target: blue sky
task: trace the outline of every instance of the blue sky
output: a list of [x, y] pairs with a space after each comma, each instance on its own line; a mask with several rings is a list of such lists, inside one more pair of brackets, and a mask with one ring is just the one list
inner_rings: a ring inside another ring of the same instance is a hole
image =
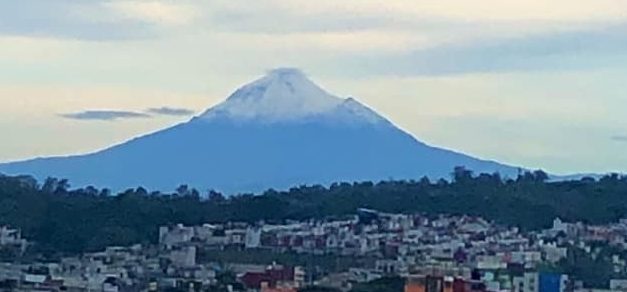
[[299, 67], [325, 88], [338, 95], [356, 97], [425, 142], [482, 157], [531, 168], [541, 168], [556, 173], [627, 171], [627, 119], [624, 113], [627, 106], [627, 41], [627, 2], [620, 0], [572, 1], [504, 1], [402, 0], [394, 1], [348, 0], [293, 1], [281, 0], [180, 0], [174, 1], [22, 0], [0, 2], [0, 131], [11, 137], [0, 142], [0, 161], [88, 152], [178, 123], [219, 102], [239, 86], [276, 67]]

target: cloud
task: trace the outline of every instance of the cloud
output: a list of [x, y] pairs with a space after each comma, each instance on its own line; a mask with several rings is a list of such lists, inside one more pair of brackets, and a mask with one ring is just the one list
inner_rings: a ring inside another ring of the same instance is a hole
[[627, 144], [627, 135], [616, 135], [611, 137], [611, 140], [618, 142], [626, 142]]
[[450, 75], [472, 73], [482, 73], [553, 70], [585, 69], [609, 66], [616, 66], [617, 58], [627, 62], [627, 44], [624, 40], [627, 36], [627, 22], [623, 24], [594, 29], [553, 33], [534, 34], [522, 37], [496, 37], [485, 39], [479, 39], [464, 43], [457, 43], [441, 45], [434, 47], [415, 50], [406, 53], [392, 54], [384, 54], [376, 53], [364, 56], [359, 56], [350, 61], [353, 68], [361, 68], [363, 72], [375, 72], [379, 74], [409, 76], [432, 75]]
[[191, 115], [195, 113], [195, 111], [189, 109], [181, 108], [165, 107], [161, 107], [159, 108], [150, 108], [146, 110], [147, 113], [160, 115], [177, 116], [187, 116]]
[[69, 119], [91, 121], [95, 120], [98, 121], [112, 121], [126, 119], [151, 118], [153, 115], [176, 116], [188, 116], [194, 114], [193, 110], [183, 108], [163, 107], [157, 108], [150, 108], [142, 112], [118, 110], [89, 110], [71, 113], [60, 114], [59, 116]]
[[137, 112], [129, 111], [105, 110], [89, 110], [85, 111], [73, 113], [61, 114], [60, 116], [65, 118], [77, 120], [88, 120], [111, 121], [125, 119], [148, 118], [151, 116], [149, 114]]
[[55, 1], [33, 0], [22, 0], [18, 1], [0, 1], [0, 35], [19, 36], [28, 36], [99, 41], [139, 39], [154, 37], [160, 34], [163, 27], [188, 23], [196, 17], [196, 11], [188, 6], [156, 1], [130, 1], [112, 0], [108, 1], [96, 0], [61, 0]]
[[241, 6], [217, 5], [207, 13], [207, 19], [216, 30], [224, 31], [246, 33], [273, 34], [283, 34], [329, 32], [347, 32], [381, 28], [388, 26], [393, 22], [394, 15], [382, 15], [351, 13], [343, 13], [331, 10], [320, 13], [309, 11], [305, 12], [299, 9], [277, 9], [277, 5], [265, 5], [261, 2], [251, 3]]
[[[331, 12], [335, 12], [343, 14], [390, 14], [397, 15], [410, 14], [416, 17], [429, 16], [471, 20], [525, 20], [540, 21], [550, 19], [556, 19], [562, 21], [576, 21], [618, 19], [624, 18], [627, 5], [623, 0], [576, 1], [564, 0], [545, 1], [541, 0], [510, 1], [492, 0], [483, 0], [479, 2], [452, 0], [440, 0], [436, 2], [425, 0], [402, 0], [388, 1], [384, 4], [379, 0], [345, 0], [341, 1], [333, 0], [302, 1], [266, 0], [253, 1], [276, 11], [290, 11], [294, 12], [325, 14]], [[244, 6], [251, 7], [250, 1], [242, 0], [213, 0], [213, 2], [228, 2], [233, 7]]]
[[144, 22], [168, 25], [182, 25], [191, 23], [200, 16], [200, 12], [190, 5], [180, 4], [175, 4], [170, 2], [148, 1], [114, 1], [105, 3], [104, 6], [125, 17], [137, 20]]
[[21, 0], [19, 1], [3, 1], [0, 5], [0, 34], [18, 36], [31, 36], [78, 39], [98, 40], [125, 39], [147, 34], [146, 30], [139, 27], [140, 23], [121, 20], [115, 21], [114, 16], [103, 9], [98, 9], [99, 5], [84, 0], [72, 1], [65, 0], [55, 1]]
[[348, 31], [375, 28], [392, 27], [409, 30], [419, 27], [425, 28], [425, 24], [438, 24], [433, 21], [445, 23], [471, 23], [482, 22], [494, 27], [500, 26], [505, 22], [549, 22], [574, 23], [612, 21], [624, 19], [627, 4], [620, 0], [601, 0], [592, 2], [560, 0], [548, 1], [537, 0], [515, 1], [483, 0], [479, 3], [454, 0], [441, 0], [436, 2], [425, 0], [402, 0], [388, 1], [383, 6], [380, 0], [345, 0], [341, 1], [331, 0], [304, 1], [266, 0], [249, 1], [245, 0], [213, 0], [200, 2], [198, 9], [203, 9], [214, 27], [227, 30], [253, 32], [276, 33], [339, 31]]

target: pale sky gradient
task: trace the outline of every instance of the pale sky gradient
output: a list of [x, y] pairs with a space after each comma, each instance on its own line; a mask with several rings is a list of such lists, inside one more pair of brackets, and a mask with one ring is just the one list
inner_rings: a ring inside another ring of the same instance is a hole
[[23, 0], [0, 2], [0, 134], [0, 162], [43, 156], [75, 154], [94, 151], [183, 121], [226, 98], [234, 90], [274, 67], [299, 67], [323, 87], [340, 96], [354, 96], [426, 143], [527, 168], [542, 168], [555, 174], [618, 171], [627, 172], [627, 1], [621, 0], [492, 0], [470, 1], [448, 0], [407, 0], [385, 1], [363, 0], [179, 0], [173, 1]]

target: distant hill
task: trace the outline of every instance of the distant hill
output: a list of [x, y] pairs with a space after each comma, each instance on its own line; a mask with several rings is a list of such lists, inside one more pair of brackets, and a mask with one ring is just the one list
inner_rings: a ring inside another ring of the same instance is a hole
[[391, 179], [417, 179], [423, 176], [434, 178], [449, 178], [451, 170], [456, 166], [463, 166], [476, 172], [499, 172], [504, 176], [515, 177], [518, 172], [517, 168], [426, 145], [398, 128], [392, 123], [355, 99], [344, 99], [331, 95], [308, 79], [303, 73], [295, 69], [278, 69], [257, 80], [238, 89], [222, 103], [185, 123], [154, 133], [146, 135], [95, 153], [77, 156], [43, 158], [0, 165], [0, 172], [8, 174], [31, 174], [40, 179], [50, 176], [70, 179], [74, 186], [91, 185], [115, 189], [142, 186], [152, 189], [171, 190], [182, 183], [201, 188], [213, 188], [227, 193], [260, 191], [269, 188], [281, 189], [300, 184], [327, 184], [338, 181], [357, 181]]

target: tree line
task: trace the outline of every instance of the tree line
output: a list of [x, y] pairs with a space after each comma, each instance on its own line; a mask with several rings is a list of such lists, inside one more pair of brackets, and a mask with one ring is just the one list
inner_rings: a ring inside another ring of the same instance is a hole
[[228, 197], [214, 190], [202, 191], [183, 185], [173, 193], [162, 193], [139, 187], [113, 195], [110, 190], [92, 187], [72, 188], [68, 180], [52, 178], [39, 182], [28, 176], [0, 176], [0, 224], [20, 228], [26, 238], [37, 243], [37, 251], [43, 254], [72, 253], [98, 250], [110, 245], [128, 245], [136, 243], [154, 243], [158, 238], [158, 226], [179, 223], [191, 225], [232, 221], [255, 222], [262, 220], [270, 222], [316, 218], [340, 217], [355, 213], [358, 208], [370, 208], [386, 212], [437, 214], [462, 214], [480, 216], [498, 223], [515, 226], [528, 230], [548, 227], [556, 216], [568, 221], [582, 221], [590, 223], [607, 223], [627, 216], [627, 177], [616, 174], [607, 175], [599, 179], [588, 177], [576, 180], [551, 181], [543, 171], [523, 172], [516, 178], [504, 178], [497, 174], [475, 174], [462, 166], [452, 170], [451, 179], [433, 181], [426, 177], [416, 180], [391, 180], [376, 182], [340, 182], [325, 186], [318, 185], [300, 186], [281, 191], [271, 189], [259, 194], [241, 194]]

